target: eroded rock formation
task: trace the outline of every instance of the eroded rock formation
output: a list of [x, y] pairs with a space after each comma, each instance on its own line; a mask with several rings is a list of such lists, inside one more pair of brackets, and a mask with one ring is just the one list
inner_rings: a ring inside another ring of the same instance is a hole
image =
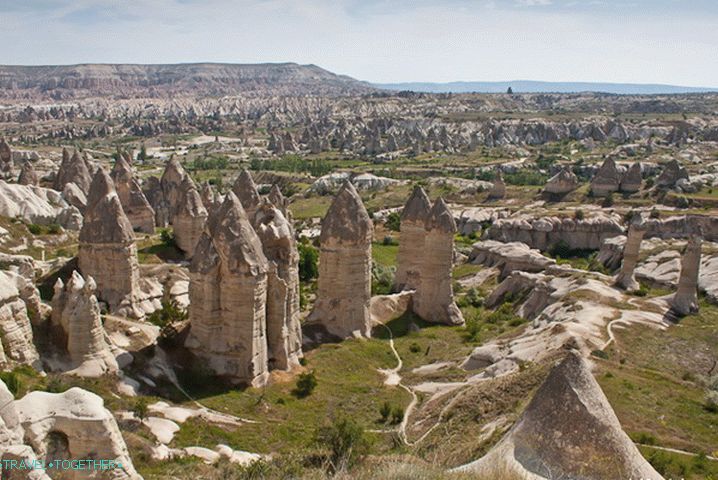
[[286, 370], [298, 365], [302, 354], [302, 336], [300, 320], [299, 287], [299, 256], [292, 226], [279, 209], [266, 202], [261, 205], [257, 215], [257, 233], [262, 243], [264, 253], [269, 263], [267, 293], [266, 316], [269, 369], [279, 369]]
[[395, 284], [394, 289], [398, 291], [405, 289], [414, 290], [418, 285], [422, 259], [425, 254], [424, 244], [426, 234], [425, 225], [431, 206], [429, 199], [422, 187], [416, 186], [401, 212], [400, 239], [397, 257], [397, 270], [395, 276]]
[[139, 290], [139, 269], [132, 225], [125, 215], [111, 179], [103, 169], [99, 169], [93, 180], [88, 197], [88, 206], [85, 214], [84, 223], [79, 236], [79, 247], [78, 260], [80, 269], [84, 277], [91, 276], [96, 280], [98, 297], [107, 303], [111, 312], [141, 317], [142, 313], [136, 311], [135, 301]]
[[635, 161], [622, 177], [620, 185], [620, 191], [624, 193], [636, 193], [641, 190], [642, 180], [642, 173], [641, 164]]
[[123, 209], [134, 230], [141, 232], [150, 234], [154, 233], [155, 223], [155, 213], [134, 176], [129, 158], [126, 154], [120, 154], [117, 159], [111, 173], [111, 177], [113, 181]]
[[453, 325], [460, 325], [464, 323], [462, 313], [454, 302], [451, 273], [453, 265], [453, 238], [457, 230], [453, 217], [443, 199], [439, 198], [435, 202], [426, 219], [425, 228], [424, 254], [421, 260], [419, 284], [414, 295], [412, 308], [417, 315], [429, 322]]
[[208, 214], [204, 206], [200, 195], [194, 183], [189, 176], [185, 177], [180, 186], [180, 194], [177, 199], [178, 203], [173, 219], [173, 228], [176, 241], [178, 248], [184, 252], [187, 258], [192, 257], [207, 220]]
[[697, 292], [701, 258], [702, 238], [700, 235], [691, 235], [685, 249], [681, 263], [681, 270], [677, 290], [670, 302], [671, 311], [679, 316], [684, 316], [698, 311], [698, 303]]
[[571, 171], [570, 167], [565, 166], [557, 174], [550, 178], [544, 188], [544, 191], [550, 194], [559, 196], [564, 195], [578, 188], [580, 184], [575, 174]]
[[54, 182], [53, 188], [58, 191], [63, 191], [66, 184], [73, 183], [77, 185], [83, 193], [88, 194], [92, 180], [92, 177], [86, 163], [76, 149], [71, 156], [67, 149], [63, 149], [62, 156], [62, 162], [56, 175]]
[[190, 268], [190, 300], [189, 317], [192, 326], [185, 345], [197, 356], [207, 362], [208, 367], [218, 375], [225, 376], [237, 383], [244, 383], [254, 386], [260, 386], [267, 382], [268, 372], [266, 320], [267, 274], [269, 268], [260, 240], [252, 227], [238, 198], [230, 191], [219, 210], [210, 218], [197, 246]]
[[254, 225], [256, 212], [260, 205], [260, 195], [249, 171], [245, 169], [243, 169], [233, 185], [232, 190], [242, 204], [243, 207], [251, 224]]
[[634, 273], [639, 257], [641, 243], [645, 232], [645, 226], [641, 223], [635, 222], [629, 226], [627, 237], [623, 251], [623, 260], [621, 269], [615, 281], [616, 285], [628, 291], [633, 291], [638, 289], [640, 285], [636, 279]]
[[93, 377], [118, 371], [118, 364], [112, 352], [101, 322], [100, 309], [95, 293], [96, 285], [91, 276], [85, 279], [75, 270], [65, 286], [60, 278], [55, 285], [55, 290], [52, 302], [52, 325], [62, 332], [66, 351], [70, 360], [72, 372], [80, 376]]
[[33, 341], [32, 325], [40, 323], [41, 309], [39, 295], [29, 280], [13, 272], [0, 270], [0, 367], [4, 369], [20, 364], [33, 365], [39, 368], [39, 356]]
[[570, 352], [560, 364], [552, 369], [549, 375], [508, 434], [482, 458], [455, 470], [477, 473], [488, 478], [529, 478], [533, 479], [578, 478], [585, 480], [602, 480], [610, 478], [639, 478], [659, 480], [663, 478], [642, 456], [637, 448], [622, 428], [606, 397], [591, 373], [587, 362], [576, 353]]
[[39, 185], [39, 181], [38, 176], [31, 162], [27, 160], [23, 163], [17, 182], [17, 183], [21, 185], [30, 185], [35, 186]]
[[603, 163], [595, 175], [591, 182], [590, 189], [592, 194], [597, 197], [605, 197], [619, 190], [621, 179], [621, 175], [614, 160], [609, 157]]
[[358, 193], [350, 182], [346, 182], [336, 196], [323, 221], [320, 239], [320, 254], [317, 298], [308, 322], [320, 325], [331, 335], [341, 338], [347, 338], [356, 334], [369, 337], [371, 333], [370, 302], [371, 294], [371, 243], [373, 231], [373, 225]]

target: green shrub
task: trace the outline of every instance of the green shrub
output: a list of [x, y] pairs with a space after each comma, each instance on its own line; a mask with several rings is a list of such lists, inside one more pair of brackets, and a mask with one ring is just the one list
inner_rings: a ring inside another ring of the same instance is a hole
[[299, 275], [301, 281], [308, 282], [318, 278], [318, 267], [319, 253], [317, 249], [309, 243], [298, 243], [298, 249], [300, 257], [299, 262]]
[[379, 412], [380, 414], [380, 421], [381, 423], [385, 423], [387, 422], [392, 411], [391, 407], [389, 403], [385, 401], [380, 408]]
[[300, 374], [297, 380], [296, 385], [292, 392], [293, 395], [298, 398], [304, 398], [308, 396], [313, 392], [316, 387], [318, 383], [315, 375], [313, 371], [308, 372]]
[[392, 267], [379, 265], [373, 262], [372, 267], [372, 278], [371, 291], [372, 295], [385, 295], [391, 293], [395, 277], [395, 269]]
[[163, 244], [168, 247], [176, 247], [176, 241], [174, 232], [170, 229], [166, 228], [160, 229], [160, 239]]
[[578, 209], [574, 211], [574, 219], [579, 220], [579, 221], [584, 219], [585, 218], [585, 214], [583, 210], [579, 209]]
[[409, 349], [411, 353], [418, 353], [422, 351], [421, 347], [418, 343], [414, 342], [411, 345], [410, 343]]
[[330, 452], [329, 458], [333, 472], [343, 471], [355, 465], [360, 461], [370, 452], [371, 444], [363, 428], [351, 418], [340, 418], [335, 420], [329, 425], [322, 427], [316, 432], [315, 439], [315, 443]]
[[704, 406], [705, 410], [711, 413], [718, 413], [718, 392], [714, 391], [709, 391], [706, 393]]
[[593, 350], [591, 353], [592, 356], [606, 360], [609, 358], [609, 354], [602, 350]]
[[603, 200], [601, 204], [603, 208], [609, 208], [613, 206], [615, 202], [614, 199], [613, 193], [609, 193]]
[[477, 316], [472, 316], [466, 320], [465, 327], [465, 334], [464, 336], [466, 341], [472, 342], [476, 342], [480, 341], [480, 337], [482, 329], [482, 325]]
[[188, 315], [187, 311], [179, 307], [179, 306], [175, 300], [168, 301], [164, 300], [162, 302], [162, 308], [153, 312], [147, 317], [147, 321], [159, 327], [164, 332], [174, 323], [183, 321], [187, 319]]
[[401, 407], [396, 407], [392, 410], [391, 419], [391, 423], [397, 425], [395, 424], [399, 424], [403, 421], [404, 413], [404, 409]]
[[385, 221], [385, 225], [387, 229], [394, 231], [400, 231], [400, 214], [397, 212], [391, 212], [387, 217]]
[[30, 233], [34, 235], [39, 235], [43, 233], [43, 227], [37, 224], [29, 224], [28, 223], [27, 228]]
[[19, 377], [16, 373], [12, 371], [6, 372], [0, 372], [0, 379], [4, 382], [8, 389], [13, 395], [17, 395], [21, 388], [21, 381]]
[[147, 416], [149, 412], [148, 403], [147, 399], [144, 397], [139, 397], [135, 402], [132, 408], [132, 411], [137, 418], [143, 421]]

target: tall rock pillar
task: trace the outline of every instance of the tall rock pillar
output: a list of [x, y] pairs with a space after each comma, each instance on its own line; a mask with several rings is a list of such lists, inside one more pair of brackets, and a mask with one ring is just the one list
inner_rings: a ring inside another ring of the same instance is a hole
[[320, 239], [320, 255], [317, 300], [308, 322], [322, 325], [331, 335], [347, 339], [356, 333], [369, 337], [371, 333], [370, 305], [371, 291], [371, 243], [373, 232], [373, 224], [355, 188], [350, 182], [346, 182], [337, 194], [322, 223]]
[[434, 204], [425, 223], [426, 235], [420, 273], [420, 281], [413, 298], [413, 311], [427, 322], [460, 325], [464, 323], [464, 319], [460, 310], [454, 301], [451, 274], [453, 263], [453, 241], [457, 228], [452, 215], [442, 198], [438, 198]]
[[431, 206], [429, 198], [420, 186], [416, 186], [402, 211], [400, 229], [400, 239], [397, 260], [397, 270], [395, 276], [394, 290], [398, 291], [415, 289], [418, 285], [421, 263], [425, 254], [424, 245], [426, 233], [425, 225]]
[[619, 287], [629, 291], [639, 290], [640, 286], [635, 278], [634, 271], [638, 261], [641, 243], [646, 230], [646, 227], [641, 223], [632, 223], [629, 227], [626, 241], [623, 252], [623, 260], [621, 269], [616, 279], [615, 284]]
[[699, 234], [689, 237], [682, 260], [681, 269], [677, 290], [670, 302], [671, 311], [679, 316], [683, 316], [699, 311], [697, 292], [701, 257], [702, 238]]

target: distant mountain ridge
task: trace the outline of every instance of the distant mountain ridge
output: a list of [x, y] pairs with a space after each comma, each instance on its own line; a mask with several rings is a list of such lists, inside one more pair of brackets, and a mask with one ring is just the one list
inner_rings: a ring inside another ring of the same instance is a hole
[[376, 88], [367, 83], [342, 75], [338, 75], [314, 65], [301, 65], [294, 63], [235, 64], [213, 63], [189, 63], [182, 64], [86, 64], [51, 66], [0, 66], [0, 98], [28, 98], [47, 97], [55, 99], [100, 96], [135, 97], [170, 97], [185, 95], [202, 95], [213, 96], [252, 93], [287, 95], [347, 95], [374, 92]]
[[417, 82], [373, 84], [377, 88], [400, 91], [410, 91], [430, 93], [466, 93], [470, 92], [487, 93], [506, 93], [510, 86], [514, 93], [569, 93], [592, 92], [627, 95], [677, 94], [694, 93], [718, 92], [718, 88], [704, 87], [689, 87], [670, 85], [652, 84], [611, 83], [589, 82], [551, 82], [524, 80], [488, 82], [475, 82], [471, 81], [461, 82], [434, 83], [428, 82]]

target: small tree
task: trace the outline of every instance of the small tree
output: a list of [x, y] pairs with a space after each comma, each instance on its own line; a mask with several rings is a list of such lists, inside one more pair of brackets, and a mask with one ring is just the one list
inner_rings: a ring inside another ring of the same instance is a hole
[[300, 257], [299, 262], [299, 275], [301, 281], [308, 282], [318, 277], [318, 267], [319, 253], [317, 249], [308, 243], [303, 243], [299, 242], [298, 248]]
[[514, 93], [512, 88], [510, 85], [507, 90], [507, 94], [512, 95]]
[[356, 464], [370, 452], [371, 444], [363, 428], [353, 420], [348, 418], [341, 418], [335, 420], [329, 425], [322, 427], [316, 432], [315, 441], [319, 446], [327, 449], [330, 453], [329, 459], [334, 472], [342, 471]]
[[404, 415], [404, 409], [401, 407], [395, 407], [392, 411], [392, 416], [391, 423], [394, 424], [399, 424], [403, 421]]
[[143, 421], [147, 416], [149, 412], [147, 399], [145, 397], [141, 397], [136, 400], [133, 406], [132, 411], [137, 418]]
[[315, 375], [313, 371], [308, 372], [300, 374], [298, 377], [297, 382], [295, 388], [292, 393], [298, 398], [304, 398], [310, 395], [316, 387], [318, 383]]
[[387, 217], [385, 221], [385, 225], [387, 229], [394, 231], [400, 231], [400, 214], [397, 212], [391, 212]]

